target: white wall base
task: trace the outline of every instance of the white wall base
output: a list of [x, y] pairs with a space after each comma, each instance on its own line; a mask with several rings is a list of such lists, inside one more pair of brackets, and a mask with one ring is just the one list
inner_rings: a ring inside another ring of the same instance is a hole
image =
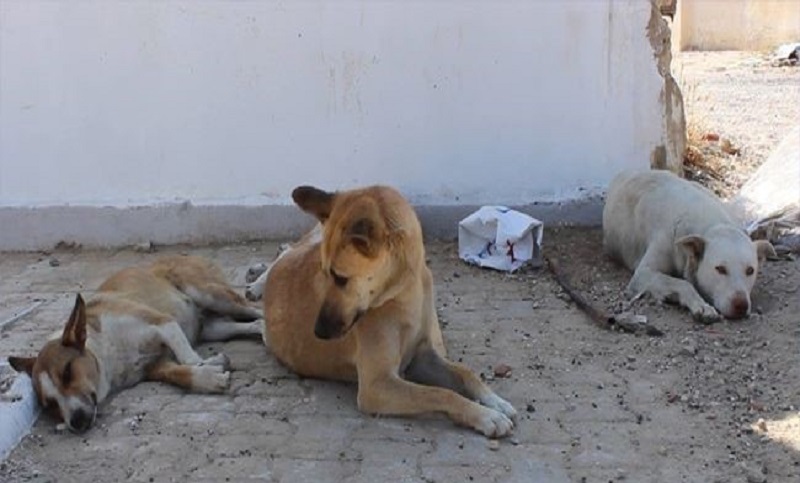
[[[60, 242], [80, 244], [85, 247], [101, 247], [124, 246], [150, 241], [157, 244], [193, 243], [197, 244], [238, 242], [251, 240], [296, 238], [313, 225], [314, 220], [294, 206], [278, 205], [251, 206], [235, 205], [200, 205], [185, 202], [155, 205], [124, 207], [62, 206], [29, 208], [23, 207], [0, 207], [0, 251], [20, 250], [25, 251], [50, 249]], [[596, 195], [579, 200], [560, 202], [537, 203], [514, 208], [550, 224], [600, 225], [603, 199]], [[448, 206], [438, 205], [423, 205], [416, 207], [426, 235], [433, 238], [455, 238], [458, 221], [479, 207], [468, 205]]]
[[6, 395], [7, 396], [19, 395], [20, 399], [13, 401], [0, 401], [0, 462], [9, 454], [29, 431], [39, 415], [39, 410], [31, 380], [27, 375], [17, 375]]

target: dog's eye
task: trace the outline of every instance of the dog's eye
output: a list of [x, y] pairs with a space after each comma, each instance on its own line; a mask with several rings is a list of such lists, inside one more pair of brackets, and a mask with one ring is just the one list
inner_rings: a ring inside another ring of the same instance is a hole
[[746, 275], [748, 276], [752, 276], [753, 275], [755, 270], [754, 269], [753, 267], [747, 267], [746, 271]]
[[331, 268], [330, 273], [335, 283], [338, 287], [342, 288], [346, 286], [349, 279], [345, 277], [343, 277], [339, 275], [332, 269]]
[[716, 266], [715, 268], [718, 273], [722, 275], [727, 275], [728, 273], [727, 269], [725, 266], [719, 265], [720, 266]]
[[72, 379], [72, 362], [69, 362], [66, 366], [63, 372], [61, 377], [63, 386], [64, 385], [69, 385]]

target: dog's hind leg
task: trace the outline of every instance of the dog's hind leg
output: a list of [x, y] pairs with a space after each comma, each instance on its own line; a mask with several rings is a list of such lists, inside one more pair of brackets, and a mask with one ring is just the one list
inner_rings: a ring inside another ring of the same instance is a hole
[[230, 374], [222, 366], [212, 365], [195, 366], [179, 364], [168, 358], [162, 358], [148, 370], [146, 376], [147, 380], [166, 382], [193, 392], [216, 393], [224, 393], [230, 382]]
[[157, 327], [159, 337], [162, 343], [170, 349], [180, 364], [187, 365], [211, 365], [225, 367], [228, 365], [228, 359], [224, 354], [220, 354], [204, 359], [197, 353], [191, 345], [185, 334], [177, 322], [171, 321]]
[[483, 405], [500, 412], [510, 418], [515, 418], [517, 413], [512, 405], [497, 395], [487, 386], [468, 368], [460, 364], [449, 361], [441, 356], [437, 351], [430, 348], [422, 348], [414, 357], [404, 373], [408, 380], [422, 384], [447, 388], [452, 390], [468, 398], [479, 402]]
[[230, 288], [222, 284], [210, 282], [198, 286], [186, 287], [185, 292], [198, 306], [221, 315], [226, 315], [231, 317], [236, 320], [251, 321], [258, 319], [263, 318], [262, 312], [258, 309], [250, 306], [245, 299]]
[[202, 330], [200, 339], [206, 342], [226, 341], [233, 338], [242, 337], [261, 337], [263, 329], [263, 320], [259, 319], [251, 322], [235, 322], [227, 318], [224, 317], [220, 318], [211, 318], [203, 322]]

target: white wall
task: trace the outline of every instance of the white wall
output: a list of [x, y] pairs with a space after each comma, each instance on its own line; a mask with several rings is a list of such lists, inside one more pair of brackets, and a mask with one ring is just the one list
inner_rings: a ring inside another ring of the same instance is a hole
[[648, 168], [653, 148], [664, 143], [662, 85], [645, 31], [652, 11], [649, 1], [576, 0], [484, 1], [360, 1], [232, 2], [212, 1], [124, 2], [110, 1], [56, 2], [0, 0], [0, 207], [87, 206], [150, 206], [163, 201], [188, 200], [197, 205], [285, 205], [294, 186], [309, 183], [332, 189], [379, 182], [394, 184], [419, 205], [521, 204], [579, 199], [586, 193], [601, 190], [621, 168]]

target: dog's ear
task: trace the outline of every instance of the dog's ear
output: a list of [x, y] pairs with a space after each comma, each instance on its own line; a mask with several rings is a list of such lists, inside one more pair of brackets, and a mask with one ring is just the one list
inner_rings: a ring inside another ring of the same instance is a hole
[[687, 255], [697, 260], [701, 259], [705, 250], [706, 242], [704, 238], [698, 235], [689, 235], [679, 239], [675, 242], [677, 246], [684, 250]]
[[62, 345], [84, 351], [86, 340], [86, 317], [85, 304], [81, 295], [77, 294], [74, 307], [69, 319], [64, 329], [61, 340]]
[[381, 232], [379, 227], [375, 220], [369, 217], [364, 217], [356, 220], [349, 228], [347, 232], [347, 237], [351, 244], [361, 253], [367, 257], [373, 258], [378, 255], [380, 243], [382, 243]]
[[772, 259], [777, 258], [777, 254], [773, 246], [769, 241], [765, 240], [759, 240], [754, 242], [756, 248], [759, 264], [763, 263], [767, 259]]
[[328, 218], [332, 209], [335, 193], [330, 193], [311, 186], [301, 186], [294, 189], [292, 193], [292, 197], [295, 203], [304, 211], [316, 217], [320, 222], [324, 223]]
[[21, 357], [9, 356], [8, 360], [12, 368], [18, 372], [24, 372], [29, 375], [33, 375], [32, 374], [33, 367], [37, 357]]

